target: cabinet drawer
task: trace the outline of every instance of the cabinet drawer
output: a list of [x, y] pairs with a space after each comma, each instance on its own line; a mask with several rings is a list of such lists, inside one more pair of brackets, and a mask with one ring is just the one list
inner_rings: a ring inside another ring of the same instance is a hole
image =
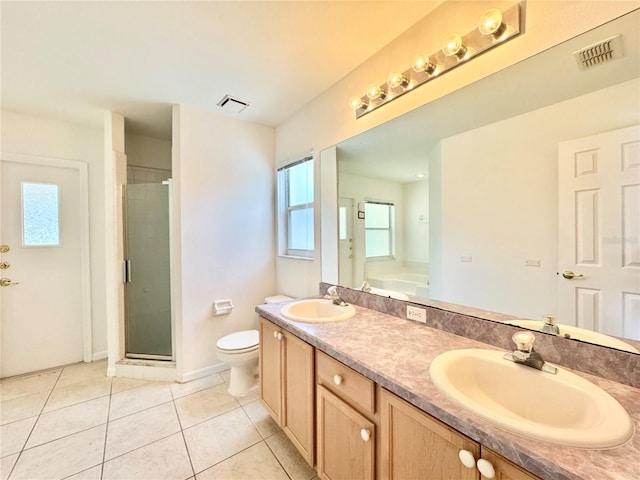
[[316, 355], [317, 383], [323, 385], [327, 388], [340, 396], [346, 401], [356, 405], [365, 411], [371, 413], [375, 413], [375, 386], [374, 382], [336, 360], [317, 350]]

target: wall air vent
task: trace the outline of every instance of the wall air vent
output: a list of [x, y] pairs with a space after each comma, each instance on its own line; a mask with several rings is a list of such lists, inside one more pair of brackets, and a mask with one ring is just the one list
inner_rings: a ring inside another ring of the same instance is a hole
[[594, 67], [603, 63], [617, 59], [622, 57], [622, 43], [620, 35], [617, 35], [593, 44], [573, 53], [580, 70], [585, 70]]
[[216, 104], [220, 107], [226, 112], [233, 113], [239, 113], [249, 106], [249, 102], [242, 101], [229, 95], [226, 95]]

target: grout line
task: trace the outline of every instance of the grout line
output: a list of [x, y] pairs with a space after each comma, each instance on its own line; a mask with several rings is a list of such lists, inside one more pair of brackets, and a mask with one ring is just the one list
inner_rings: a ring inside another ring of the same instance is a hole
[[[183, 430], [182, 422], [179, 415], [175, 401], [176, 400], [174, 396], [173, 392], [170, 388], [170, 392], [174, 409], [178, 422], [179, 427], [180, 429], [180, 433], [182, 437], [192, 471], [192, 475], [195, 479], [195, 471], [189, 450], [184, 433], [184, 428]], [[178, 398], [183, 398], [182, 396]]]
[[105, 431], [103, 451], [101, 467], [100, 474], [100, 479], [102, 479], [104, 475], [104, 468], [106, 453], [107, 442], [108, 436], [109, 427], [110, 413], [111, 402], [113, 393], [113, 377], [111, 383], [109, 394], [109, 400], [107, 410], [107, 421]]
[[[293, 480], [293, 478], [280, 460], [280, 459], [276, 453], [271, 447], [265, 439], [264, 443], [269, 450], [272, 454], [287, 476], [290, 480]], [[276, 434], [272, 435], [273, 436]]]

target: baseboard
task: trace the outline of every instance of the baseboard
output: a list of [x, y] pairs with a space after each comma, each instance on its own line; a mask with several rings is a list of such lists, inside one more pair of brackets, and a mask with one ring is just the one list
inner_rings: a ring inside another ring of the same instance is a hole
[[188, 372], [181, 375], [177, 375], [176, 380], [177, 382], [184, 383], [200, 378], [224, 371], [229, 369], [229, 366], [225, 363], [220, 363]]
[[108, 357], [108, 351], [104, 351], [100, 352], [94, 352], [92, 355], [92, 361], [96, 361], [104, 359]]

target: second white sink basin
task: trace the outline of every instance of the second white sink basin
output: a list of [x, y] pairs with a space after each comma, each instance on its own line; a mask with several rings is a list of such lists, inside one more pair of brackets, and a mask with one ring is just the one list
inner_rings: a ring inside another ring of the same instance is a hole
[[287, 319], [300, 322], [312, 323], [335, 322], [346, 320], [354, 316], [356, 312], [353, 305], [342, 306], [334, 304], [331, 300], [314, 298], [302, 300], [290, 303], [284, 306], [281, 310], [281, 314]]
[[633, 436], [634, 426], [626, 410], [609, 394], [594, 384], [579, 376], [560, 368], [556, 376], [503, 359], [504, 352], [479, 349], [451, 350], [436, 357], [430, 367], [430, 375], [437, 388], [452, 401], [476, 414], [495, 425], [527, 437], [567, 446], [587, 448], [609, 448], [622, 445]]

